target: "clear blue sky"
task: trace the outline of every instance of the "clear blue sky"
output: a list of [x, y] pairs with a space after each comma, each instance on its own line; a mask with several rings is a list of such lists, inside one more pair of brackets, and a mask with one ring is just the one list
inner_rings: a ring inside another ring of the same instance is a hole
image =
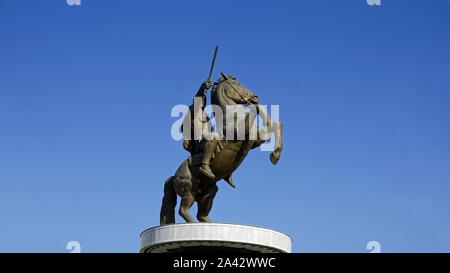
[[172, 105], [189, 103], [198, 86], [207, 76], [214, 45], [221, 45], [214, 77], [221, 71], [237, 75], [242, 83], [256, 92], [265, 104], [280, 104], [280, 118], [284, 125], [284, 154], [277, 167], [271, 166], [266, 152], [253, 151], [235, 175], [237, 189], [231, 189], [222, 181], [211, 216], [214, 221], [258, 225], [286, 232], [294, 238], [294, 252], [366, 252], [367, 241], [378, 240], [385, 252], [450, 251], [450, 4], [448, 0], [382, 0], [382, 7], [370, 7], [365, 0], [251, 1], [118, 1], [83, 0], [80, 7], [69, 7], [64, 0], [43, 1], [0, 0], [0, 251], [64, 252], [67, 241], [79, 240], [83, 252], [135, 252], [139, 250], [139, 232], [158, 223], [163, 182], [187, 156], [180, 143], [171, 139], [170, 128], [175, 119], [170, 116]]

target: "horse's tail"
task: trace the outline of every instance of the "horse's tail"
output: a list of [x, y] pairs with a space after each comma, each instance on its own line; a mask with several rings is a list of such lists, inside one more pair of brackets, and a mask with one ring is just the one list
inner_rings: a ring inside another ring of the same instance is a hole
[[164, 196], [162, 200], [162, 204], [160, 214], [160, 224], [163, 225], [168, 224], [175, 223], [175, 207], [177, 203], [177, 197], [176, 193], [174, 189], [174, 176], [171, 176], [171, 177], [167, 179], [164, 185]]

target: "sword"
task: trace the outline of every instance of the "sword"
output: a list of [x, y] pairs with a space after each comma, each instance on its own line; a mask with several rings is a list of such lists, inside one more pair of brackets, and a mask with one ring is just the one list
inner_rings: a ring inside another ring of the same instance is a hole
[[216, 46], [215, 49], [213, 58], [210, 70], [208, 79], [211, 80], [214, 66], [215, 65], [215, 61], [217, 56], [218, 50], [218, 46]]

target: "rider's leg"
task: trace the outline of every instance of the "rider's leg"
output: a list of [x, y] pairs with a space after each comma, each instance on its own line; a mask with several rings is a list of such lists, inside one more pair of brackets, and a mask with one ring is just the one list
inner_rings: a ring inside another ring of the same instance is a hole
[[204, 153], [202, 163], [200, 169], [201, 172], [205, 175], [211, 179], [215, 179], [215, 176], [211, 170], [209, 165], [213, 154], [217, 146], [218, 142], [218, 140], [213, 139], [215, 140], [210, 140], [205, 142], [204, 149]]
[[209, 140], [207, 140], [204, 146], [204, 153], [202, 163], [199, 169], [201, 173], [211, 179], [215, 179], [215, 176], [211, 169], [209, 165], [213, 154], [215, 151], [218, 144], [218, 137], [217, 133], [213, 132], [208, 135]]

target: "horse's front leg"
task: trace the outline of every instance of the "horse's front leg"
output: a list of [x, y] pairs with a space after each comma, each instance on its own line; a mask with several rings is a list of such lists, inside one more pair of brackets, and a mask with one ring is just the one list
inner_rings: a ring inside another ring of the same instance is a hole
[[270, 159], [273, 164], [276, 164], [280, 158], [283, 147], [282, 146], [282, 127], [281, 123], [277, 122], [273, 122], [267, 112], [267, 109], [258, 105], [258, 114], [263, 118], [263, 124], [265, 124], [265, 128], [260, 131], [260, 135], [261, 139], [265, 141], [270, 140], [272, 133], [275, 133], [275, 140], [274, 151], [270, 155]]
[[274, 151], [270, 154], [270, 159], [271, 161], [274, 165], [277, 164], [277, 163], [281, 156], [282, 148], [283, 150], [282, 141], [282, 124], [280, 123], [275, 122], [273, 123], [273, 127], [275, 134], [275, 141], [276, 139]]

